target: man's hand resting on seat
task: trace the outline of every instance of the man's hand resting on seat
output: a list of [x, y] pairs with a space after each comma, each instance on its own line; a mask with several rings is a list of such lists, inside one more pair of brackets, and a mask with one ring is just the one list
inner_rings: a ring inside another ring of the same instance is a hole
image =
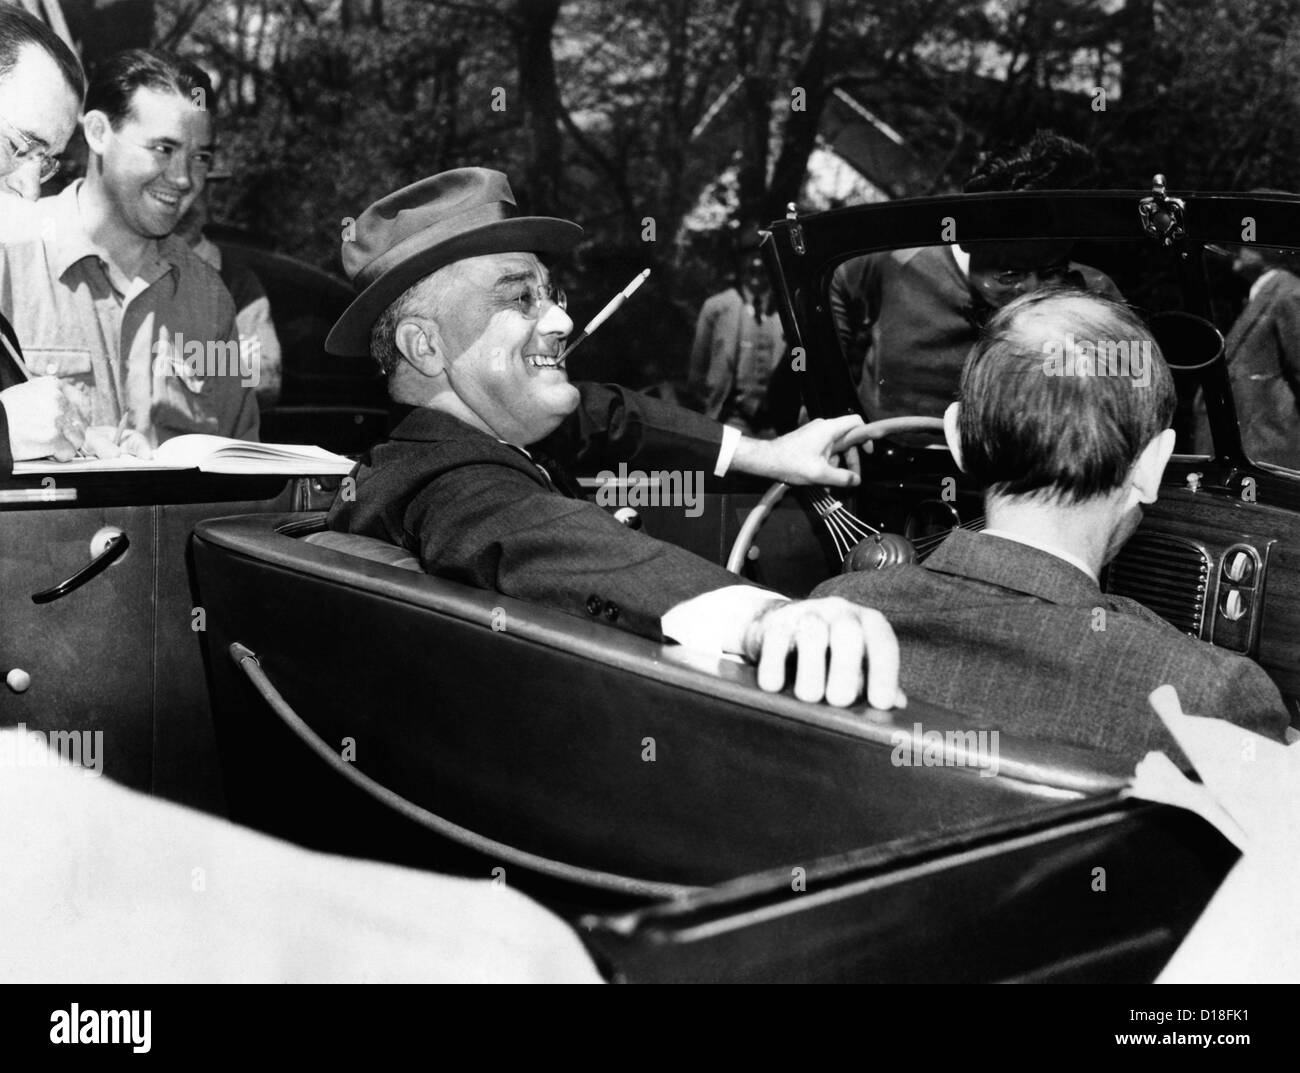
[[906, 698], [898, 684], [900, 659], [898, 644], [892, 629], [882, 613], [838, 597], [790, 602], [773, 602], [757, 614], [745, 629], [744, 655], [758, 665], [758, 685], [765, 691], [778, 692], [786, 686], [788, 654], [796, 652], [794, 692], [797, 699], [843, 707], [853, 704], [862, 693], [865, 669], [868, 702], [873, 708], [886, 709], [906, 706]]
[[856, 461], [856, 447], [864, 438], [853, 433], [865, 424], [859, 415], [849, 415], [831, 419], [817, 418], [774, 440], [765, 440], [743, 437], [737, 447], [731, 469], [796, 485], [824, 485], [834, 487], [853, 487], [861, 482], [854, 465], [839, 466], [837, 457], [849, 449], [849, 459]]

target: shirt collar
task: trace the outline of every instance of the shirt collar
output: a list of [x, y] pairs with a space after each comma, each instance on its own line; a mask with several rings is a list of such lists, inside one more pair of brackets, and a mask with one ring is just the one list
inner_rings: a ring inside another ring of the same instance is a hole
[[61, 279], [72, 266], [86, 257], [100, 258], [100, 250], [90, 239], [82, 225], [77, 196], [85, 180], [77, 179], [54, 198], [48, 199], [51, 228], [51, 264], [57, 277]]
[[970, 266], [971, 254], [955, 243], [948, 247], [960, 273], [969, 280], [970, 272]]
[[1009, 531], [991, 528], [987, 528], [982, 531], [985, 535], [994, 536], [1013, 541], [1039, 550], [1063, 560], [1087, 574], [1096, 583], [1099, 579], [1093, 570], [1082, 560], [1069, 552]]
[[1021, 541], [957, 528], [950, 532], [923, 564], [924, 569], [986, 583], [1066, 606], [1094, 606], [1102, 597], [1098, 582], [1089, 574], [1054, 552], [1044, 551]]
[[191, 247], [193, 253], [219, 272], [224, 264], [220, 248], [205, 236], [200, 236], [199, 241]]
[[[103, 252], [91, 239], [83, 225], [78, 198], [85, 181], [79, 178], [50, 201], [50, 218], [52, 222], [51, 265], [60, 281], [73, 265], [88, 257], [102, 260]], [[138, 275], [149, 287], [168, 273], [175, 273], [188, 247], [173, 234], [151, 243], [151, 255], [147, 255]]]
[[1269, 269], [1262, 274], [1252, 285], [1249, 292], [1248, 300], [1254, 300], [1258, 294], [1270, 279], [1277, 275], [1279, 269]]

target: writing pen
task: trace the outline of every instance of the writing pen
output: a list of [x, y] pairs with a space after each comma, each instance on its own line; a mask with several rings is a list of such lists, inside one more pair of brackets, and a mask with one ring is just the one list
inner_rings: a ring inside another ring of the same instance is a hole
[[627, 299], [643, 284], [650, 274], [651, 269], [645, 268], [634, 279], [596, 314], [583, 330], [573, 337], [564, 350], [563, 357], [566, 361], [574, 349], [593, 333], [622, 306]]

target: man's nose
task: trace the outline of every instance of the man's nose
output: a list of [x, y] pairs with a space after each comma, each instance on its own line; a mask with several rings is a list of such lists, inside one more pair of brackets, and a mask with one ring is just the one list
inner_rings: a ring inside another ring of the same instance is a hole
[[191, 161], [188, 154], [176, 152], [169, 161], [165, 173], [169, 181], [179, 188], [188, 189], [194, 184]]
[[550, 335], [555, 335], [561, 338], [567, 337], [572, 331], [573, 323], [564, 309], [554, 302], [547, 302], [546, 311], [539, 320], [537, 330], [539, 334]]
[[20, 163], [18, 167], [5, 176], [0, 182], [4, 187], [13, 193], [27, 200], [34, 201], [39, 199], [41, 190], [40, 177], [40, 160], [28, 160]]

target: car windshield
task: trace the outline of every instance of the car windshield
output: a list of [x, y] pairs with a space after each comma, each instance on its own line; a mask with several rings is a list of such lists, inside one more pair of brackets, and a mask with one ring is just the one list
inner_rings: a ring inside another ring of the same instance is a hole
[[[939, 416], [955, 395], [965, 357], [992, 311], [1021, 294], [1044, 286], [1073, 287], [1126, 301], [1163, 330], [1156, 333], [1175, 375], [1179, 398], [1175, 422], [1178, 455], [1204, 456], [1215, 454], [1197, 372], [1216, 356], [1218, 341], [1209, 331], [1184, 332], [1173, 318], [1185, 317], [1184, 281], [1177, 254], [1136, 235], [1131, 241], [1033, 240], [938, 245], [884, 250], [839, 260], [824, 277], [825, 303], [839, 348], [868, 419], [910, 415]], [[1294, 273], [1300, 268], [1293, 250], [1250, 243], [1208, 245], [1201, 264], [1215, 327], [1226, 344], [1225, 354], [1245, 456], [1251, 461], [1300, 471], [1300, 281]]]

